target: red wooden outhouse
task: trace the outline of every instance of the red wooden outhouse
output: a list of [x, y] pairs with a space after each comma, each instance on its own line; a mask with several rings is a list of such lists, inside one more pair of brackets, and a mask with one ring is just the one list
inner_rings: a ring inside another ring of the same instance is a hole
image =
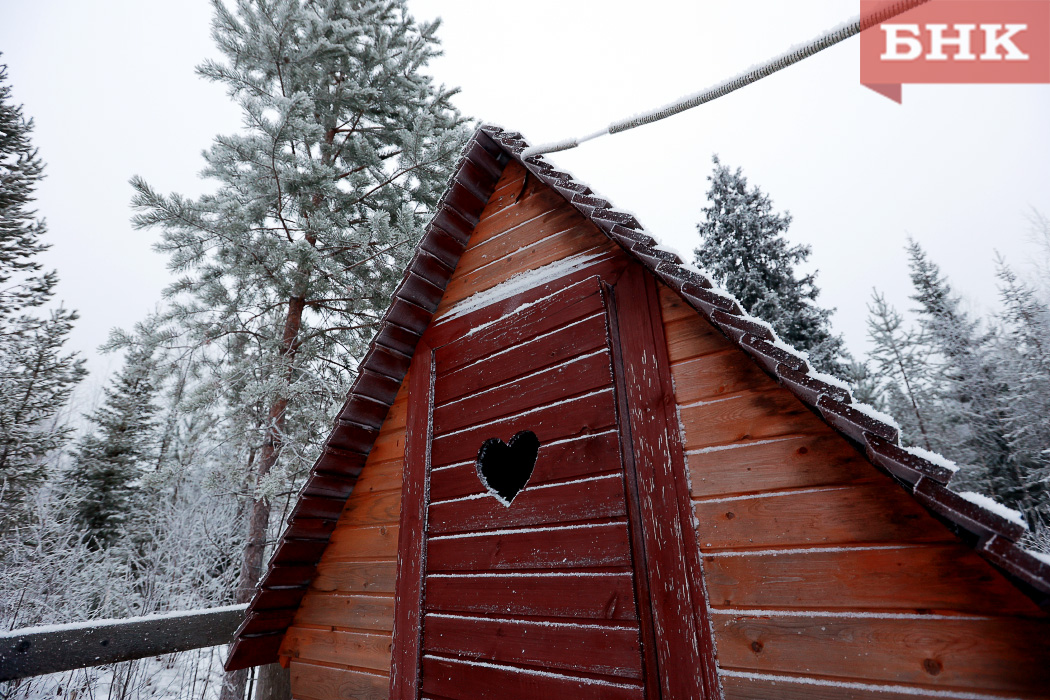
[[897, 431], [831, 379], [814, 374], [803, 358], [645, 233], [639, 223], [540, 157], [523, 158], [521, 136], [487, 126], [476, 131], [384, 319], [255, 595], [226, 667], [233, 669], [277, 661], [291, 668], [293, 697], [307, 700], [378, 698], [435, 700], [571, 698], [694, 700], [705, 698], [1050, 698], [1050, 628], [1044, 608], [1050, 591], [1050, 564], [1017, 544], [1025, 531], [1019, 521], [948, 490], [949, 467], [899, 446]]

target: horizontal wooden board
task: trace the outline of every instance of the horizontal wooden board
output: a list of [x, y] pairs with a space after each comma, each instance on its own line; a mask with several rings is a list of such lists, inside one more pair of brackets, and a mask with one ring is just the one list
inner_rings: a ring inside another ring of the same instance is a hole
[[317, 568], [317, 574], [311, 585], [311, 591], [321, 591], [355, 593], [394, 593], [396, 573], [396, 562], [340, 562], [323, 559]]
[[508, 231], [525, 225], [543, 214], [555, 210], [560, 204], [564, 205], [564, 201], [557, 193], [545, 188], [530, 187], [523, 193], [521, 183], [516, 186], [508, 188], [496, 197], [494, 210], [485, 212], [475, 228], [468, 245], [467, 251], [483, 248], [494, 238], [502, 235]]
[[506, 167], [503, 174], [497, 183], [496, 187], [486, 204], [479, 219], [485, 221], [504, 209], [520, 201], [526, 173], [525, 169], [518, 163], [512, 160]]
[[683, 299], [675, 292], [662, 283], [658, 284], [662, 317], [665, 326], [675, 321], [685, 318], [697, 318], [698, 312], [694, 309]]
[[637, 616], [634, 600], [632, 576], [629, 572], [621, 573], [545, 575], [513, 574], [459, 576], [427, 575], [425, 605], [428, 612], [487, 613], [505, 616], [536, 616], [583, 619], [636, 620]]
[[492, 423], [434, 439], [432, 445], [432, 462], [435, 467], [476, 459], [479, 450], [486, 438], [497, 437], [505, 440], [522, 430], [529, 430], [535, 433], [541, 444], [604, 432], [615, 424], [616, 414], [613, 391], [610, 389], [554, 405], [508, 417]]
[[578, 270], [484, 305], [454, 317], [436, 320], [427, 332], [427, 340], [435, 350], [435, 365], [438, 375], [455, 368], [553, 330], [574, 320], [583, 318], [603, 309], [601, 277], [616, 278], [622, 271], [625, 261], [603, 258]]
[[681, 422], [685, 433], [685, 446], [687, 450], [718, 445], [724, 445], [744, 441], [805, 433], [826, 433], [826, 425], [787, 390], [779, 388], [768, 392], [747, 393], [696, 405], [683, 405], [680, 409]]
[[329, 545], [325, 553], [326, 560], [359, 559], [381, 559], [392, 560], [396, 559], [399, 533], [399, 527], [393, 524], [370, 527], [338, 527], [330, 539]]
[[381, 432], [375, 442], [369, 455], [369, 459], [373, 459], [377, 462], [394, 460], [403, 458], [405, 450], [405, 439], [406, 433], [404, 429], [399, 429], [391, 432]]
[[955, 611], [979, 614], [1039, 613], [1039, 608], [968, 547], [957, 544], [867, 550], [783, 552], [777, 554], [705, 557], [705, 578], [711, 606], [760, 609], [777, 608], [798, 608], [806, 610], [849, 609], [946, 612]]
[[354, 493], [400, 490], [402, 486], [403, 459], [396, 458], [391, 460], [381, 461], [369, 459], [364, 468], [354, 487]]
[[[558, 206], [556, 198], [564, 204], [559, 195], [542, 193], [528, 198], [501, 213], [504, 218], [499, 230], [477, 245], [471, 245], [463, 254], [456, 269], [456, 275], [467, 274], [504, 257], [519, 249], [536, 243], [579, 224], [583, 217], [573, 209]], [[485, 229], [492, 228], [486, 220]]]
[[389, 672], [390, 666], [391, 636], [386, 634], [310, 629], [292, 626], [287, 632], [281, 648], [281, 654], [298, 660], [328, 662], [361, 668]]
[[447, 373], [438, 373], [435, 384], [435, 404], [441, 405], [453, 400], [512, 380], [522, 376], [594, 351], [604, 346], [607, 341], [605, 316], [599, 312], [582, 320], [574, 322], [558, 330], [512, 347], [505, 347], [504, 351]]
[[531, 673], [526, 671], [428, 656], [423, 658], [423, 693], [436, 695], [453, 700], [536, 700], [540, 698], [571, 698], [575, 700], [642, 700], [644, 693], [640, 686], [594, 680], [586, 680], [553, 674]]
[[391, 631], [393, 627], [394, 603], [393, 597], [352, 595], [340, 595], [312, 591], [307, 593], [296, 613], [295, 624], [320, 625], [350, 629]]
[[429, 531], [431, 535], [539, 525], [549, 525], [604, 518], [618, 518], [626, 515], [623, 479], [619, 473], [583, 481], [527, 488], [518, 493], [511, 505], [507, 506], [487, 493], [477, 498], [431, 503], [429, 510]]
[[364, 491], [359, 492], [355, 490], [346, 501], [337, 529], [344, 527], [363, 526], [381, 524], [394, 524], [398, 522], [400, 513], [401, 491], [368, 492]]
[[298, 700], [387, 700], [389, 696], [389, 678], [384, 675], [324, 666], [293, 660], [290, 665], [292, 696]]
[[736, 494], [847, 483], [879, 476], [877, 470], [844, 439], [827, 429], [824, 434], [795, 436], [770, 442], [742, 443], [731, 448], [687, 454], [692, 496], [697, 497]]
[[701, 549], [737, 549], [805, 545], [837, 545], [854, 543], [954, 541], [954, 536], [934, 519], [905, 491], [891, 483], [823, 488], [711, 502], [698, 501], [694, 503]]
[[809, 617], [800, 616], [752, 618], [715, 613], [712, 617], [720, 663], [726, 669], [825, 675], [863, 680], [918, 684], [941, 688], [980, 689], [1032, 693], [1043, 696], [1050, 685], [1050, 639], [1045, 622], [1006, 618], [980, 619], [901, 619]]
[[505, 207], [518, 199], [518, 195], [522, 188], [522, 184], [527, 173], [525, 167], [518, 161], [510, 159], [504, 168], [495, 186], [494, 192], [490, 196], [481, 218], [485, 218], [486, 213]]
[[690, 315], [665, 323], [665, 334], [669, 358], [672, 363], [736, 347], [731, 342], [709, 323], [690, 308]]
[[[600, 255], [625, 255], [590, 222], [582, 222], [576, 226], [552, 236], [533, 246], [518, 251], [482, 268], [453, 279], [448, 284], [442, 303], [446, 308], [457, 302], [484, 291], [516, 275], [531, 271], [574, 255], [587, 255], [593, 257]], [[443, 311], [439, 307], [438, 314]]]
[[399, 394], [399, 396], [391, 406], [389, 410], [380, 431], [397, 430], [406, 426], [407, 418], [407, 394], [403, 396]]
[[915, 700], [923, 695], [923, 688], [915, 687], [913, 692], [894, 692], [883, 689], [862, 689], [864, 684], [858, 684], [850, 678], [829, 679], [805, 677], [781, 677], [777, 680], [763, 679], [754, 679], [722, 675], [721, 680], [725, 700]]
[[507, 300], [495, 303], [461, 317], [436, 325], [431, 332], [431, 338], [435, 345], [434, 358], [436, 375], [442, 376], [487, 356], [603, 311], [604, 305], [597, 271], [587, 268], [578, 273], [584, 276], [574, 283], [563, 280], [526, 291]]
[[592, 625], [539, 623], [535, 622], [429, 614], [424, 621], [424, 652], [464, 657], [468, 659], [527, 665], [544, 669], [556, 669], [640, 679], [642, 667], [638, 628], [615, 627]]
[[[580, 438], [540, 446], [534, 471], [527, 485], [532, 486], [548, 483], [552, 481], [582, 478], [621, 469], [618, 434], [613, 431], [596, 435], [586, 435]], [[479, 493], [484, 490], [477, 473], [476, 461], [472, 460], [460, 465], [436, 470], [431, 473], [430, 495], [431, 501], [441, 501]]]
[[671, 372], [674, 383], [677, 403], [686, 403], [709, 399], [713, 399], [744, 391], [765, 391], [778, 389], [776, 382], [766, 375], [750, 357], [738, 348], [729, 348], [727, 350], [671, 364]]
[[433, 429], [435, 437], [470, 426], [529, 410], [612, 385], [611, 355], [608, 351], [577, 358], [495, 387], [465, 397], [455, 402], [435, 407], [433, 414]]
[[500, 532], [487, 535], [458, 536], [450, 538], [433, 538], [428, 539], [427, 571], [474, 571], [528, 569], [555, 569], [624, 566], [631, 566], [629, 535], [626, 522], [569, 527]]
[[504, 189], [500, 187], [494, 195], [495, 201], [491, 200], [474, 229], [467, 247], [467, 251], [485, 247], [508, 231], [516, 231], [526, 226], [538, 216], [559, 209], [559, 205], [564, 206], [564, 200], [554, 191], [538, 182], [533, 176], [529, 175], [526, 180], [518, 180], [514, 186]]

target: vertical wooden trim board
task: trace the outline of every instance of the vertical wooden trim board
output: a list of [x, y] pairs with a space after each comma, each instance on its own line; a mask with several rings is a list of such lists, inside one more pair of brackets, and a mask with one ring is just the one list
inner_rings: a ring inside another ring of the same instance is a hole
[[605, 283], [602, 288], [605, 297], [610, 348], [613, 354], [613, 368], [616, 396], [618, 427], [622, 448], [620, 452], [627, 496], [628, 516], [636, 598], [639, 612], [646, 695], [647, 700], [661, 700], [660, 665], [657, 660], [657, 643], [646, 557], [636, 466], [632, 448], [628, 405], [619, 339], [621, 334], [614, 299], [613, 284]]
[[639, 600], [640, 607], [651, 607], [658, 676], [662, 700], [682, 700], [720, 697], [705, 600], [703, 594], [699, 554], [693, 529], [688, 484], [666, 348], [657, 289], [653, 277], [637, 265], [630, 265], [613, 290], [611, 319], [614, 360], [620, 409], [620, 424], [630, 492], [637, 501], [644, 569], [635, 570], [638, 578], [648, 582], [648, 605]]
[[421, 651], [423, 578], [428, 497], [427, 489], [432, 427], [433, 388], [434, 384], [433, 353], [424, 336], [417, 347], [409, 372], [410, 377], [406, 441], [395, 600], [395, 614], [390, 679], [390, 700], [415, 700], [419, 684]]

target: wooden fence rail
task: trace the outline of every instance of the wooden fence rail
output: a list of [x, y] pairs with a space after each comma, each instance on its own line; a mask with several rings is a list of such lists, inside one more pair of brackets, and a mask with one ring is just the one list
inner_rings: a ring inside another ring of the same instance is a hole
[[0, 681], [4, 681], [125, 661], [229, 643], [244, 616], [245, 604], [225, 607], [115, 620], [99, 620], [73, 624], [31, 628], [0, 633]]

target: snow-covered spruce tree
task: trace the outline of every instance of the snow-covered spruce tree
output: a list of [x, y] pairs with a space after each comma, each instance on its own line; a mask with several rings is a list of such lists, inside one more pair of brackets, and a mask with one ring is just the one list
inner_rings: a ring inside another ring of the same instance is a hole
[[851, 385], [853, 397], [856, 401], [870, 405], [881, 411], [883, 407], [883, 400], [882, 396], [883, 386], [877, 375], [872, 372], [868, 362], [854, 359], [849, 362], [844, 377]]
[[873, 374], [881, 380], [880, 396], [883, 407], [901, 422], [905, 442], [931, 450], [935, 449], [928, 429], [929, 395], [928, 349], [921, 333], [905, 328], [903, 318], [878, 291], [874, 291], [867, 321], [869, 339], [873, 342], [869, 360], [874, 366]]
[[236, 601], [248, 601], [261, 572], [273, 495], [290, 490], [288, 481], [305, 468], [318, 439], [324, 434], [407, 259], [437, 201], [466, 136], [463, 121], [449, 101], [454, 92], [437, 86], [421, 70], [438, 51], [435, 23], [418, 23], [409, 16], [405, 0], [239, 0], [233, 12], [216, 0], [213, 37], [226, 60], [202, 64], [200, 74], [225, 85], [244, 111], [244, 131], [217, 138], [207, 154], [203, 176], [216, 183], [215, 191], [194, 200], [155, 192], [142, 178], [134, 178], [137, 227], [159, 227], [163, 233], [157, 248], [170, 256], [170, 267], [182, 277], [167, 290], [170, 320], [181, 328], [182, 336], [208, 351], [213, 371], [203, 389], [225, 405], [231, 434], [251, 437], [242, 453], [244, 471], [251, 481], [248, 533]]
[[153, 423], [155, 393], [154, 380], [155, 366], [152, 348], [140, 347], [129, 352], [122, 368], [105, 390], [103, 404], [88, 417], [90, 429], [79, 441], [66, 479], [69, 491], [75, 498], [75, 521], [89, 546], [107, 548], [123, 535], [123, 526], [132, 510], [134, 491], [155, 450], [156, 427]]
[[1000, 408], [1005, 418], [1010, 454], [1009, 460], [1021, 474], [1024, 488], [1032, 495], [1033, 512], [1026, 513], [1030, 522], [1046, 531], [1044, 537], [1050, 536], [1050, 305], [1034, 286], [1024, 281], [1000, 258], [997, 263], [1002, 308], [997, 352], [999, 373], [1008, 389], [1000, 398]]
[[697, 226], [702, 241], [695, 251], [695, 262], [713, 275], [717, 281], [736, 297], [748, 312], [770, 323], [782, 340], [807, 353], [816, 369], [840, 376], [848, 375], [848, 357], [841, 337], [833, 334], [830, 327], [831, 310], [821, 308], [815, 303], [820, 290], [815, 286], [815, 273], [796, 278], [796, 266], [806, 261], [811, 251], [806, 245], [791, 246], [784, 236], [791, 222], [791, 214], [774, 212], [770, 198], [757, 187], [749, 187], [747, 179], [739, 168], [734, 171], [713, 156], [714, 170], [709, 179], [708, 204], [703, 210], [706, 219]]
[[43, 165], [31, 143], [32, 121], [24, 118], [21, 107], [13, 104], [5, 66], [0, 64], [0, 534], [16, 524], [28, 493], [45, 479], [48, 455], [58, 452], [70, 434], [57, 418], [73, 389], [86, 373], [76, 354], [61, 352], [77, 315], [61, 307], [39, 317], [30, 312], [52, 300], [58, 280], [56, 272], [43, 270], [37, 256], [49, 246], [40, 240], [46, 233], [46, 225], [31, 208], [37, 183], [43, 176]]
[[994, 334], [982, 328], [981, 323], [963, 310], [960, 300], [940, 271], [917, 242], [910, 240], [907, 246], [910, 273], [919, 321], [930, 347], [932, 365], [936, 370], [935, 387], [940, 425], [928, 426], [932, 433], [941, 435], [940, 444], [947, 455], [964, 467], [952, 486], [981, 490], [1028, 514], [1035, 512], [1034, 496], [1025, 485], [1027, 467], [1013, 459], [1009, 438], [1010, 428], [1002, 408], [1004, 400], [1016, 399], [1001, 373], [994, 352]]

